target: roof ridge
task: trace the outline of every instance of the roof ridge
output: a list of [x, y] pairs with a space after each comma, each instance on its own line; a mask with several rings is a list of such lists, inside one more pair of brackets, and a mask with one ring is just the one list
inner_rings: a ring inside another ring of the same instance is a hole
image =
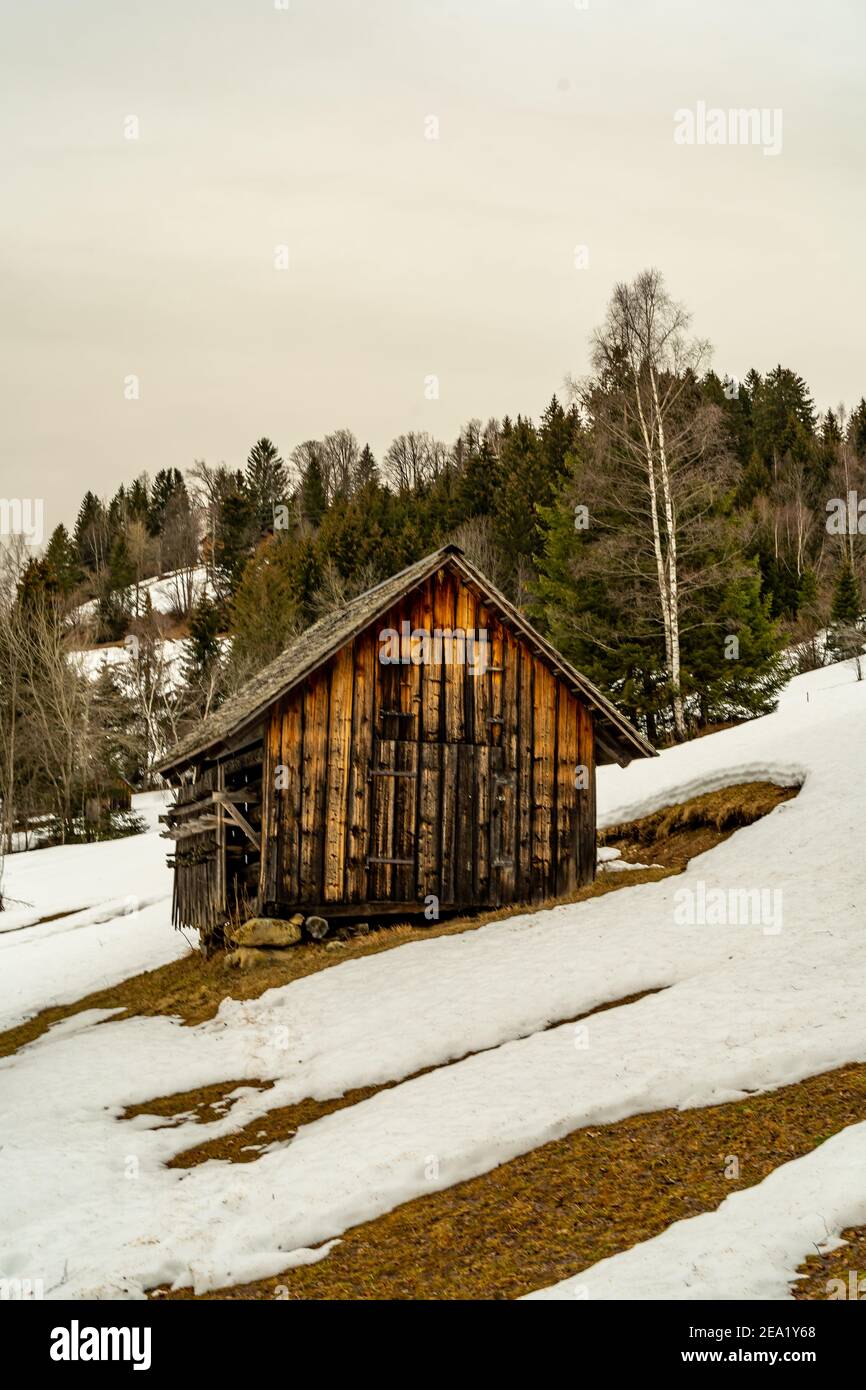
[[320, 617], [316, 622], [296, 635], [274, 659], [242, 685], [207, 720], [202, 721], [156, 764], [156, 771], [165, 773], [219, 744], [234, 733], [257, 720], [273, 702], [324, 664], [334, 653], [360, 633], [395, 600], [429, 576], [445, 561], [454, 560], [457, 572], [477, 585], [489, 600], [522, 634], [580, 693], [618, 733], [632, 751], [654, 756], [651, 745], [605, 695], [571, 665], [513, 604], [466, 557], [461, 547], [449, 542]]

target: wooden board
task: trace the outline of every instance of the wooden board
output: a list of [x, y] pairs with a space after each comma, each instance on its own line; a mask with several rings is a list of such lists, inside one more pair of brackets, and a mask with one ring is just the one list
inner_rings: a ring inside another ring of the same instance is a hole
[[534, 709], [534, 663], [532, 655], [525, 647], [519, 646], [517, 737], [517, 758], [516, 773], [517, 779], [516, 856], [516, 897], [518, 901], [530, 901], [532, 892], [533, 818], [532, 814], [534, 765], [533, 753]]
[[351, 762], [354, 653], [350, 644], [338, 654], [331, 667], [330, 681], [326, 807], [324, 833], [324, 880], [321, 898], [323, 902], [342, 901], [345, 889], [346, 845], [346, 821], [350, 767]]
[[441, 876], [442, 826], [440, 803], [442, 778], [443, 744], [422, 741], [419, 752], [419, 794], [416, 895], [421, 903], [429, 895], [442, 896]]
[[348, 902], [361, 903], [368, 899], [367, 863], [370, 841], [371, 785], [369, 775], [373, 749], [373, 717], [375, 678], [375, 648], [369, 640], [357, 639], [354, 645], [354, 677], [350, 769], [347, 792], [345, 897]]
[[531, 889], [533, 900], [553, 895], [551, 872], [553, 848], [552, 836], [555, 739], [556, 683], [547, 667], [535, 659], [534, 666], [534, 690], [532, 828], [532, 860]]
[[320, 902], [322, 896], [327, 784], [330, 682], [329, 671], [317, 672], [304, 689], [303, 714], [302, 804], [300, 859], [300, 903]]

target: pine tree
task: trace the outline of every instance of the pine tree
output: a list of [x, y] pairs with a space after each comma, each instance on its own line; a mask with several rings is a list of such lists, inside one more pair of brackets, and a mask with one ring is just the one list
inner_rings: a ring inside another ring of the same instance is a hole
[[701, 726], [763, 715], [775, 708], [779, 692], [788, 677], [781, 663], [781, 636], [770, 614], [769, 597], [762, 597], [760, 572], [754, 565], [749, 572], [724, 585], [719, 593], [709, 589], [704, 597], [702, 620], [687, 631], [684, 646], [687, 690]]
[[165, 523], [166, 511], [171, 500], [177, 493], [187, 493], [182, 474], [177, 468], [160, 470], [155, 476], [151, 491], [148, 515], [148, 525], [151, 535], [157, 536], [161, 534]]
[[[640, 578], [641, 565], [638, 556], [623, 552], [613, 558], [605, 548], [602, 530], [578, 528], [578, 507], [585, 506], [583, 471], [587, 466], [582, 460], [551, 506], [543, 511], [545, 530], [544, 550], [540, 558], [533, 616], [560, 652], [600, 687], [612, 693], [618, 706], [637, 724], [645, 729], [651, 742], [658, 742], [664, 729], [663, 715], [668, 699], [664, 669], [664, 645], [655, 610], [651, 575]], [[614, 496], [610, 494], [611, 508], [605, 519], [605, 528], [619, 526], [624, 537], [628, 535], [625, 515], [617, 519]], [[631, 586], [614, 578], [624, 569], [636, 572]]]
[[536, 430], [528, 419], [518, 416], [514, 424], [503, 436], [500, 456], [502, 483], [495, 501], [494, 518], [497, 537], [504, 553], [511, 597], [517, 598], [520, 578], [531, 569], [532, 557], [543, 550], [542, 523], [539, 508], [546, 506], [551, 498], [551, 478]]
[[237, 490], [224, 496], [220, 504], [214, 560], [214, 567], [220, 596], [224, 601], [233, 595], [239, 583], [249, 556], [254, 536], [258, 529], [257, 522], [250, 500], [244, 491]]
[[149, 481], [146, 473], [142, 473], [130, 486], [127, 497], [129, 515], [130, 519], [147, 523], [150, 505], [150, 496]]
[[193, 712], [202, 719], [219, 702], [221, 679], [222, 649], [218, 638], [223, 625], [220, 605], [203, 593], [193, 608], [189, 620], [189, 635], [186, 641], [181, 673]]
[[804, 380], [796, 373], [779, 365], [764, 378], [756, 388], [752, 408], [756, 446], [762, 458], [769, 463], [779, 459], [794, 446], [799, 425], [806, 436], [812, 436], [816, 421], [814, 405]]
[[65, 526], [61, 523], [54, 529], [49, 540], [44, 557], [46, 565], [59, 592], [65, 595], [70, 594], [80, 578], [80, 567], [75, 546], [70, 538]]
[[831, 620], [834, 626], [853, 626], [858, 623], [862, 612], [862, 604], [858, 580], [851, 563], [847, 561], [841, 566], [835, 585], [831, 610]]
[[841, 442], [842, 435], [838, 420], [835, 414], [832, 410], [828, 409], [823, 419], [821, 427], [821, 435], [823, 440], [826, 444], [835, 445]]
[[108, 528], [104, 505], [93, 492], [87, 491], [82, 501], [74, 530], [74, 542], [79, 561], [84, 568], [93, 573], [101, 569], [107, 557]]
[[124, 591], [135, 581], [135, 569], [131, 559], [125, 535], [121, 533], [113, 543], [109, 561], [108, 571], [111, 588], [116, 591]]
[[296, 611], [304, 625], [310, 623], [315, 615], [315, 597], [322, 580], [323, 568], [314, 538], [310, 535], [300, 535], [292, 546], [291, 565], [290, 590]]
[[310, 618], [302, 613], [297, 597], [299, 570], [298, 544], [290, 537], [280, 537], [262, 542], [248, 563], [231, 602], [229, 634], [231, 639], [230, 675], [235, 683], [246, 679], [278, 656], [290, 639]]
[[300, 509], [303, 520], [314, 529], [320, 525], [327, 509], [327, 499], [322, 472], [321, 463], [315, 452], [310, 458], [302, 475], [299, 492]]
[[203, 593], [192, 610], [189, 623], [189, 656], [199, 671], [209, 668], [220, 655], [219, 636], [221, 621], [219, 605]]
[[122, 483], [108, 506], [108, 517], [109, 531], [112, 539], [126, 526], [129, 510], [128, 498], [126, 489]]
[[848, 425], [847, 437], [857, 453], [860, 457], [866, 457], [866, 399], [862, 398], [851, 415]]
[[359, 456], [353, 479], [353, 491], [355, 495], [363, 491], [372, 484], [379, 482], [378, 469], [374, 456], [370, 448], [369, 444], [365, 444]]
[[245, 485], [261, 533], [274, 526], [274, 507], [287, 504], [290, 492], [286, 467], [275, 445], [267, 437], [262, 437], [252, 447], [246, 464]]
[[130, 615], [130, 588], [135, 580], [135, 567], [129, 553], [125, 535], [121, 533], [113, 543], [108, 565], [100, 574], [97, 608], [100, 641], [114, 641], [126, 633]]
[[44, 604], [47, 599], [55, 599], [60, 591], [58, 582], [46, 558], [30, 558], [21, 573], [17, 583], [18, 598], [22, 608], [32, 608]]
[[831, 612], [831, 624], [828, 634], [828, 651], [838, 660], [855, 659], [858, 679], [862, 679], [864, 663], [862, 654], [864, 645], [863, 605], [858, 580], [850, 561], [846, 559], [839, 571], [834, 590]]
[[496, 507], [497, 495], [501, 486], [501, 474], [500, 463], [487, 440], [482, 440], [478, 447], [466, 452], [456, 481], [455, 498], [458, 516], [453, 519], [455, 525], [467, 519], [478, 516], [490, 516]]

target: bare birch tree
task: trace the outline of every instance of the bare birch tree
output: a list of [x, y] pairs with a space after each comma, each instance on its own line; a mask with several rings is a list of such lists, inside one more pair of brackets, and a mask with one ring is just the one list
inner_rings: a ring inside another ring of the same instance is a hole
[[[709, 360], [709, 344], [688, 336], [690, 314], [669, 295], [660, 272], [652, 268], [615, 287], [603, 325], [593, 334], [591, 359], [598, 378], [608, 385], [616, 384], [615, 406], [605, 410], [604, 428], [612, 444], [640, 467], [645, 489], [645, 518], [650, 530], [676, 738], [686, 737], [681, 671], [680, 628], [679, 524], [677, 506], [677, 471], [704, 451], [700, 432], [684, 428], [679, 409], [684, 392], [692, 385]], [[598, 409], [598, 394], [588, 408]]]

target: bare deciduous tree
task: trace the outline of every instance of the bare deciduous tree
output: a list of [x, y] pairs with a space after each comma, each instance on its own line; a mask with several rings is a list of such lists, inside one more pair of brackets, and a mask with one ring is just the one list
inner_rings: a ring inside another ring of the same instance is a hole
[[645, 518], [650, 530], [672, 700], [675, 734], [681, 740], [686, 734], [683, 697], [681, 688], [678, 482], [692, 473], [710, 441], [707, 418], [696, 420], [678, 410], [684, 395], [708, 362], [709, 344], [688, 336], [690, 314], [670, 297], [660, 273], [654, 269], [641, 272], [631, 284], [619, 283], [614, 290], [604, 323], [593, 336], [592, 362], [603, 391], [594, 390], [584, 400], [590, 412], [603, 412], [604, 434], [621, 455], [640, 468], [645, 494]]
[[406, 492], [433, 482], [443, 472], [448, 460], [448, 451], [446, 446], [426, 432], [410, 432], [394, 439], [385, 454], [384, 463], [386, 477], [396, 490]]

